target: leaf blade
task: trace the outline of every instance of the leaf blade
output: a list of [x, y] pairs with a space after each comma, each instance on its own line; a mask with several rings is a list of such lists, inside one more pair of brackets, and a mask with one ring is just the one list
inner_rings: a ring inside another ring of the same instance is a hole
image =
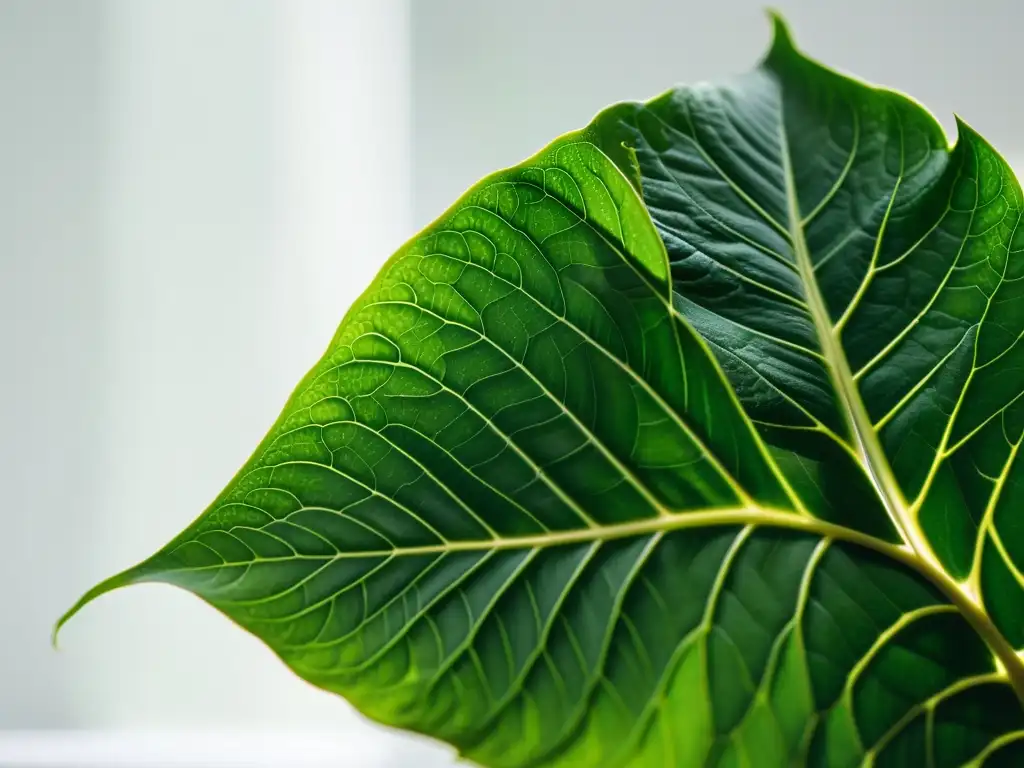
[[[303, 380], [263, 444], [208, 511], [154, 557], [92, 589], [58, 624], [105, 591], [142, 580], [186, 587], [263, 640], [302, 678], [342, 695], [373, 719], [443, 739], [482, 765], [913, 764], [1012, 759], [1024, 721], [1018, 704], [998, 722], [974, 718], [976, 689], [995, 702], [1020, 696], [1024, 668], [1014, 652], [1018, 542], [1000, 499], [1012, 497], [1015, 450], [1004, 417], [1015, 395], [995, 392], [996, 415], [960, 410], [975, 368], [962, 385], [926, 484], [945, 482], [937, 467], [949, 438], [996, 473], [974, 543], [971, 590], [961, 585], [935, 532], [922, 533], [893, 438], [918, 394], [943, 377], [951, 351], [924, 378], [873, 397], [874, 374], [911, 333], [851, 346], [879, 271], [899, 274], [934, 234], [953, 227], [973, 257], [1002, 243], [952, 209], [908, 222], [912, 202], [934, 213], [944, 194], [964, 194], [933, 119], [907, 100], [844, 79], [801, 57], [778, 18], [774, 47], [760, 70], [730, 83], [681, 88], [645, 105], [617, 105], [524, 163], [484, 180], [393, 257], [343, 321], [325, 356]], [[823, 174], [807, 165], [822, 123], [807, 71], [862, 101], [828, 106], [852, 115]], [[875, 235], [849, 225], [850, 185], [865, 184], [863, 157], [891, 172], [890, 111], [899, 125], [899, 168], [860, 194]], [[926, 147], [907, 160], [904, 117]], [[990, 223], [1005, 214], [989, 195], [976, 220]], [[801, 119], [807, 145], [794, 152], [792, 115]], [[985, 336], [987, 362], [1013, 354]], [[946, 272], [922, 313], [945, 301]], [[1004, 597], [995, 612], [986, 612], [981, 594]], [[968, 138], [962, 157], [988, 146]]]

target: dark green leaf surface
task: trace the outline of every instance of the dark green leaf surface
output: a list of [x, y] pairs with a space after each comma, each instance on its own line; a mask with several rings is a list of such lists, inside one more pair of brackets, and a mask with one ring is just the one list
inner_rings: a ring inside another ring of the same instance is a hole
[[1024, 646], [1024, 528], [1013, 520], [1023, 474], [1016, 462], [1024, 427], [1018, 341], [1024, 329], [1021, 190], [1004, 161], [964, 124], [952, 149], [933, 118], [909, 99], [832, 73], [797, 53], [779, 20], [772, 50], [755, 72], [723, 83], [678, 88], [646, 104], [618, 104], [521, 165], [484, 180], [391, 259], [343, 321], [325, 356], [305, 378], [248, 464], [201, 517], [154, 557], [92, 589], [69, 614], [110, 588], [156, 580], [189, 589], [262, 639], [302, 678], [345, 697], [370, 718], [448, 741], [471, 760], [487, 766], [1007, 766], [1024, 764], [1024, 668], [1015, 650]]

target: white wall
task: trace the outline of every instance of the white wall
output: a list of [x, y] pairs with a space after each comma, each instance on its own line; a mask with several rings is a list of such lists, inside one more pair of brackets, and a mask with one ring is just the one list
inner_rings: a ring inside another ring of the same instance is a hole
[[0, 613], [0, 727], [39, 727], [51, 723], [70, 725], [76, 718], [68, 687], [75, 665], [50, 651], [46, 637], [53, 616], [67, 598], [69, 585], [86, 577], [83, 542], [99, 512], [101, 413], [109, 351], [104, 312], [106, 268], [103, 257], [102, 207], [105, 133], [101, 63], [104, 18], [83, 6], [71, 6], [54, 19], [29, 4], [0, 4], [0, 350], [0, 477], [4, 494], [0, 512], [0, 580], [5, 598]]
[[1019, 99], [1024, 4], [1018, 0], [755, 0], [518, 0], [514, 2], [479, 2], [475, 0], [431, 0], [413, 3], [414, 185], [416, 226], [428, 223], [480, 176], [524, 159], [563, 132], [584, 126], [598, 110], [615, 101], [650, 98], [677, 83], [711, 79], [751, 69], [770, 41], [765, 7], [778, 7], [790, 21], [798, 43], [815, 56], [864, 78], [906, 91], [930, 107], [949, 128], [954, 109], [1006, 154], [1024, 157], [1024, 100]]
[[[59, 654], [47, 645], [51, 623], [87, 585], [150, 554], [197, 515], [229, 479], [263, 435], [299, 378], [321, 354], [343, 312], [393, 250], [411, 234], [408, 21], [406, 2], [135, 0], [61, 4], [25, 1], [0, 3], [0, 308], [7, 362], [1, 378], [5, 496], [0, 581], [6, 595], [0, 621], [0, 729], [79, 728], [136, 732], [114, 741], [71, 735], [0, 735], [0, 764], [67, 757], [69, 766], [101, 753], [109, 764], [127, 748], [129, 764], [149, 752], [227, 754], [259, 765], [288, 749], [287, 731], [319, 731], [292, 744], [317, 744], [361, 765], [406, 764], [412, 749], [422, 765], [451, 764], [450, 750], [367, 724], [342, 701], [300, 682], [264, 647], [193, 597], [165, 586], [138, 587], [104, 597], [64, 628]], [[254, 740], [234, 737], [240, 730], [260, 732]]]

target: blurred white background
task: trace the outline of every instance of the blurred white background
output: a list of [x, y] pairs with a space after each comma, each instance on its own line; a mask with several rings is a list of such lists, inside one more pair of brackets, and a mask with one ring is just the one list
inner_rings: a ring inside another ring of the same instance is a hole
[[[344, 703], [297, 680], [260, 644], [192, 597], [167, 587], [135, 587], [103, 598], [65, 628], [58, 653], [48, 646], [51, 623], [87, 586], [151, 553], [197, 515], [247, 457], [302, 374], [318, 358], [342, 314], [387, 256], [483, 174], [518, 161], [614, 100], [650, 97], [676, 82], [711, 78], [750, 68], [768, 41], [761, 0], [520, 0], [514, 4], [465, 0], [264, 1], [256, 0], [0, 0], [0, 330], [4, 360], [0, 382], [0, 462], [4, 503], [0, 511], [0, 765], [447, 766], [456, 758], [443, 746], [371, 725]], [[856, 3], [779, 1], [804, 49], [827, 62], [914, 94], [949, 126], [954, 108], [1011, 158], [1024, 155], [1024, 100], [1019, 99], [1020, 0], [860, 0]]]

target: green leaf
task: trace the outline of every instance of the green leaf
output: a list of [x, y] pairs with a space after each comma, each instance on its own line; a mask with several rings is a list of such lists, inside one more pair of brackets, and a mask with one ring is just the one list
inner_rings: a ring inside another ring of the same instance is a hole
[[522, 164], [484, 180], [394, 256], [344, 319], [324, 358], [307, 375], [252, 458], [204, 514], [155, 556], [90, 590], [60, 623], [101, 593], [128, 584], [154, 580], [187, 588], [267, 643], [302, 678], [343, 696], [372, 719], [448, 741], [469, 759], [486, 766], [1011, 766], [1024, 762], [1024, 575], [1024, 527], [1014, 522], [1022, 483], [1024, 293], [1020, 186], [1000, 156], [961, 121], [954, 147], [928, 112], [905, 97], [840, 76], [799, 54], [777, 18], [774, 44], [755, 72], [719, 83], [677, 88], [650, 102], [616, 105]]

